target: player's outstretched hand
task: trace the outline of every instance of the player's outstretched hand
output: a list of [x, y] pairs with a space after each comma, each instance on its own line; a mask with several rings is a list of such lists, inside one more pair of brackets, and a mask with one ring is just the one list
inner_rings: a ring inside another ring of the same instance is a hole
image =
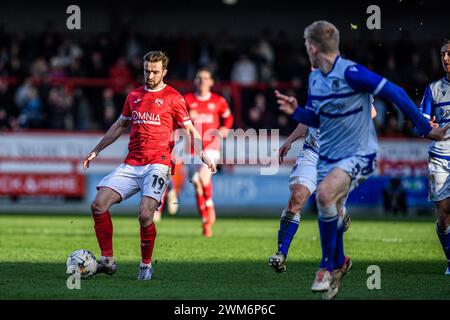
[[436, 123], [436, 119], [434, 115], [431, 120], [429, 122], [430, 126], [434, 128], [439, 126], [437, 122]]
[[289, 115], [290, 115], [294, 112], [298, 105], [297, 100], [295, 97], [289, 96], [282, 94], [277, 90], [275, 90], [275, 95], [277, 99], [277, 103], [279, 104], [279, 109], [285, 113]]
[[427, 136], [428, 138], [439, 141], [446, 140], [450, 139], [450, 136], [447, 136], [447, 130], [449, 130], [450, 128], [450, 124], [446, 126], [441, 128], [440, 127], [436, 127], [432, 128], [432, 129]]
[[208, 167], [211, 171], [212, 173], [216, 173], [217, 171], [216, 164], [213, 162], [211, 160], [203, 151], [201, 154], [201, 159]]
[[280, 148], [279, 151], [279, 163], [282, 164], [284, 160], [284, 158], [288, 153], [291, 148], [291, 142], [288, 140], [286, 140]]
[[87, 170], [89, 167], [90, 161], [91, 161], [97, 157], [97, 152], [93, 151], [83, 160], [83, 170]]

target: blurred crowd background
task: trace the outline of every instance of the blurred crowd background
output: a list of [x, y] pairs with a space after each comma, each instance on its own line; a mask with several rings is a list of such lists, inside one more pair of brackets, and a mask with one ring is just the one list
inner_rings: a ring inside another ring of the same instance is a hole
[[[0, 130], [51, 129], [79, 131], [105, 130], [117, 119], [128, 91], [143, 82], [142, 57], [149, 50], [165, 50], [170, 58], [169, 70], [166, 80], [182, 92], [193, 90], [192, 82], [197, 67], [208, 66], [213, 70], [216, 83], [215, 90], [224, 95], [235, 112], [239, 113], [236, 127], [262, 129], [279, 128], [282, 135], [288, 135], [295, 127], [295, 123], [278, 111], [273, 91], [277, 87], [287, 94], [297, 96], [301, 105], [305, 103], [307, 92], [307, 81], [310, 67], [300, 30], [294, 35], [282, 29], [264, 28], [252, 36], [230, 34], [226, 29], [215, 32], [206, 31], [192, 34], [187, 30], [172, 32], [147, 33], [130, 25], [100, 33], [84, 31], [80, 34], [62, 33], [55, 28], [53, 23], [44, 23], [41, 29], [26, 33], [11, 31], [5, 26], [0, 26]], [[356, 45], [353, 40], [347, 41], [343, 38], [341, 42], [341, 54], [366, 66], [405, 88], [419, 106], [426, 84], [442, 76], [439, 54], [441, 39], [432, 39], [418, 42], [408, 30], [398, 31], [398, 36], [390, 42], [367, 38]], [[395, 107], [377, 98], [374, 103], [378, 112], [375, 122], [379, 135], [389, 137], [404, 137], [413, 136], [412, 126]]]

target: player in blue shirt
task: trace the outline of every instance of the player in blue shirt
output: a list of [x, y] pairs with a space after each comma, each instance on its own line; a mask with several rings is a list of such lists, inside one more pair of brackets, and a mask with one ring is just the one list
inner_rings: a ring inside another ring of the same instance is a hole
[[[433, 141], [429, 149], [429, 162], [428, 166], [429, 172], [429, 200], [435, 202], [437, 214], [436, 232], [443, 248], [447, 261], [447, 267], [445, 274], [450, 276], [450, 141]], [[442, 47], [440, 52], [442, 65], [446, 76], [434, 82], [427, 86], [420, 108], [424, 117], [435, 125], [441, 127], [446, 126], [450, 121], [450, 42], [448, 39]]]
[[378, 144], [376, 134], [371, 117], [371, 103], [373, 96], [377, 95], [394, 103], [414, 124], [421, 136], [444, 141], [447, 128], [432, 128], [402, 88], [356, 63], [339, 56], [339, 32], [334, 25], [326, 21], [316, 21], [305, 29], [304, 35], [307, 52], [314, 71], [310, 74], [308, 89], [308, 102], [305, 108], [297, 107], [296, 99], [275, 92], [282, 111], [292, 115], [293, 119], [306, 125], [320, 129], [320, 149], [317, 167], [317, 184], [316, 199], [318, 210], [318, 220], [322, 251], [322, 258], [311, 289], [314, 292], [329, 292], [332, 297], [339, 289], [340, 280], [347, 270], [343, 254], [343, 233], [337, 233], [338, 220], [342, 218], [343, 208], [349, 193], [375, 171]]

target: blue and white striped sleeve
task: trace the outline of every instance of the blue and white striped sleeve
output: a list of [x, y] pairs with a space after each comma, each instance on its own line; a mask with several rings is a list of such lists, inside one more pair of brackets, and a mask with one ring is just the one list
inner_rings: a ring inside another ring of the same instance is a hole
[[421, 136], [426, 136], [432, 129], [427, 120], [418, 109], [414, 103], [406, 93], [404, 89], [396, 85], [388, 80], [360, 65], [356, 64], [348, 67], [346, 70], [344, 75], [347, 82], [355, 91], [371, 93], [371, 94], [379, 96], [394, 103], [413, 123]]
[[433, 116], [432, 111], [432, 94], [431, 90], [429, 86], [427, 86], [419, 109], [422, 113], [424, 117], [428, 120], [430, 120]]

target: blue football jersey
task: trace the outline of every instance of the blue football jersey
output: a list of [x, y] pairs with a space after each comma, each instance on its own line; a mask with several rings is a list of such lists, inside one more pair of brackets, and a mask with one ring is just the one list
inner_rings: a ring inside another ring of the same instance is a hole
[[[444, 127], [450, 123], [450, 83], [445, 77], [428, 85], [421, 103], [420, 110], [426, 119], [430, 120], [435, 116], [435, 121], [440, 127]], [[445, 141], [433, 141], [430, 146], [429, 153], [432, 156], [445, 159], [450, 160], [450, 140]]]
[[358, 155], [364, 156], [376, 153], [378, 149], [378, 144], [375, 129], [371, 116], [372, 94], [367, 92], [354, 90], [347, 82], [345, 75], [346, 71], [351, 72], [354, 66], [357, 73], [355, 62], [339, 57], [338, 56], [331, 70], [326, 75], [318, 69], [311, 72], [309, 79], [309, 93], [306, 108], [314, 111], [320, 118], [320, 136], [319, 140], [320, 150], [320, 158], [324, 160], [335, 161], [345, 158]]

